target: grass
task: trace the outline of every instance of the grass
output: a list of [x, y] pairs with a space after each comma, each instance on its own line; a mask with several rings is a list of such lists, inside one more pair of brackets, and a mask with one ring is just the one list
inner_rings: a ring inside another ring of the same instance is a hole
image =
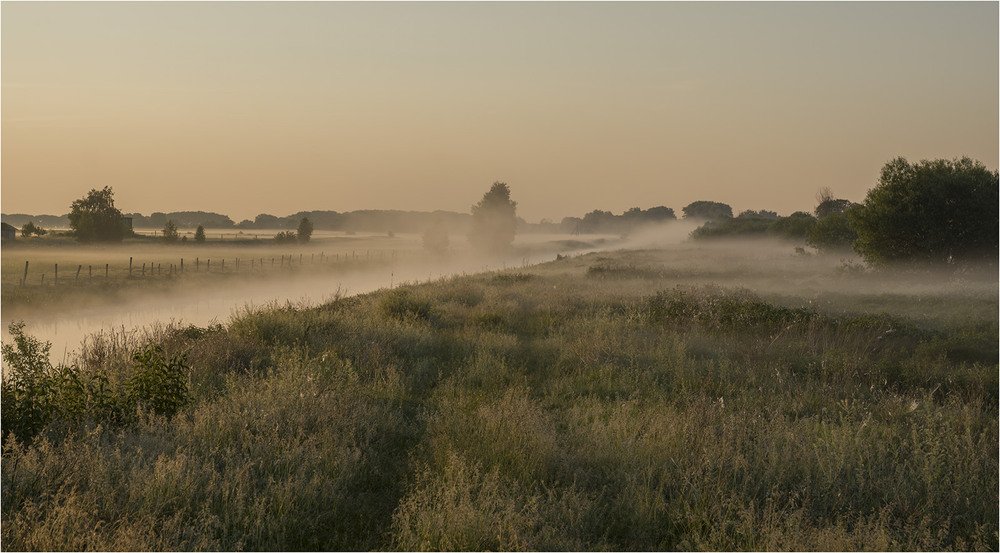
[[[74, 423], [55, 419], [31, 441], [3, 443], [1, 535], [6, 549], [257, 550], [604, 550], [996, 550], [998, 546], [998, 336], [996, 283], [906, 281], [844, 281], [836, 262], [802, 258], [776, 274], [774, 264], [746, 258], [707, 265], [699, 276], [699, 260], [642, 250], [573, 257], [544, 265], [463, 277], [336, 300], [318, 307], [245, 310], [223, 326], [158, 328], [146, 337], [170, 357], [186, 354], [188, 400], [172, 418], [144, 411], [129, 424], [113, 426], [93, 417]], [[144, 343], [97, 339], [77, 362], [79, 368], [120, 382], [133, 378]]]

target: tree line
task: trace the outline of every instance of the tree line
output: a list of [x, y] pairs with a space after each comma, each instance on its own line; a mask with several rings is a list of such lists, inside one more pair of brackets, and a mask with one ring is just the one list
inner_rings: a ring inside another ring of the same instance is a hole
[[[884, 164], [877, 182], [861, 204], [835, 197], [829, 189], [820, 190], [813, 213], [796, 212], [784, 218], [771, 210], [743, 211], [734, 217], [730, 205], [713, 201], [696, 201], [682, 208], [684, 219], [704, 221], [692, 234], [693, 239], [764, 235], [800, 239], [820, 251], [853, 250], [873, 267], [915, 263], [959, 266], [975, 262], [995, 266], [998, 255], [998, 173], [969, 158], [909, 162], [901, 156]], [[446, 251], [449, 243], [449, 231], [460, 220], [472, 245], [486, 251], [500, 251], [510, 246], [518, 229], [527, 224], [517, 216], [509, 185], [496, 181], [468, 214], [379, 211], [365, 211], [340, 214], [330, 211], [305, 212], [281, 219], [261, 214], [251, 224], [297, 230], [280, 233], [275, 240], [307, 242], [314, 228], [326, 228], [358, 217], [379, 221], [381, 233], [391, 222], [402, 230], [424, 232], [424, 246], [431, 251]], [[124, 216], [114, 205], [112, 188], [106, 187], [73, 202], [68, 218], [75, 235], [80, 242], [119, 241], [131, 233]], [[640, 225], [677, 220], [673, 210], [662, 205], [644, 210], [635, 207], [619, 215], [597, 209], [581, 218], [566, 218], [557, 226], [562, 232], [585, 233], [626, 233]], [[177, 241], [177, 222], [171, 219], [164, 220], [164, 241]], [[43, 234], [44, 230], [30, 222], [22, 228], [22, 235]], [[199, 224], [194, 240], [204, 240], [204, 224]], [[555, 225], [543, 220], [540, 231]]]

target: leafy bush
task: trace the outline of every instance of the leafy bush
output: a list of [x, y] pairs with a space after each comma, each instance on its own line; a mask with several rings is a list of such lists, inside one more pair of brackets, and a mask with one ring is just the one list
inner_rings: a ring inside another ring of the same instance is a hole
[[162, 416], [173, 416], [189, 399], [187, 384], [187, 375], [188, 369], [184, 354], [174, 355], [169, 361], [165, 359], [162, 349], [155, 345], [148, 345], [144, 350], [135, 353], [133, 358], [137, 370], [127, 384], [130, 402]]
[[136, 409], [140, 408], [165, 416], [171, 416], [188, 401], [187, 374], [189, 369], [183, 355], [175, 355], [168, 362], [158, 346], [150, 345], [134, 355], [135, 373], [121, 384], [103, 371], [84, 371], [75, 366], [53, 366], [49, 360], [50, 343], [40, 341], [24, 333], [24, 322], [11, 323], [8, 329], [13, 338], [13, 344], [4, 344], [1, 349], [8, 369], [2, 384], [2, 423], [4, 444], [12, 437], [22, 442], [30, 442], [49, 425], [57, 422], [73, 424], [88, 420], [113, 426], [135, 421]]
[[274, 237], [274, 240], [278, 243], [284, 244], [289, 243], [293, 243], [298, 241], [298, 236], [296, 232], [290, 231], [278, 232]]

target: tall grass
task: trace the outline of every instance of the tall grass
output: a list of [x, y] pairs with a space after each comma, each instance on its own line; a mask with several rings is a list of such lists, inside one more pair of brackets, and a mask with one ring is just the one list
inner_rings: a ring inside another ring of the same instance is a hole
[[[585, 260], [569, 259], [516, 273], [484, 274], [336, 300], [313, 309], [279, 306], [241, 312], [225, 325], [160, 329], [148, 336], [165, 357], [186, 354], [188, 401], [170, 418], [145, 410], [125, 425], [55, 422], [31, 440], [6, 439], [2, 447], [2, 539], [7, 549], [354, 550], [358, 549], [453, 550], [875, 549], [992, 550], [998, 549], [998, 382], [996, 309], [990, 319], [958, 323], [945, 312], [935, 320], [859, 310], [839, 314], [786, 297], [779, 303], [743, 289], [676, 285], [652, 273], [640, 254], [617, 253], [590, 272]], [[79, 370], [131, 378], [129, 361], [146, 343], [97, 341], [84, 353]]]

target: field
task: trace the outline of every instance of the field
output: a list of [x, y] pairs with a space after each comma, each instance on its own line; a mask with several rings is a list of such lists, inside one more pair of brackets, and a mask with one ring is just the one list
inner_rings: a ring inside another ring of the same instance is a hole
[[[303, 308], [246, 309], [221, 325], [161, 326], [140, 335], [92, 340], [66, 377], [24, 396], [42, 406], [53, 397], [71, 400], [36, 429], [3, 411], [30, 439], [4, 439], [2, 474], [2, 537], [5, 549], [202, 550], [607, 550], [997, 550], [998, 545], [998, 297], [995, 276], [872, 273], [842, 259], [795, 253], [792, 246], [760, 242], [676, 246], [562, 256], [554, 262], [410, 284]], [[150, 361], [148, 341], [162, 348], [162, 362]]]

